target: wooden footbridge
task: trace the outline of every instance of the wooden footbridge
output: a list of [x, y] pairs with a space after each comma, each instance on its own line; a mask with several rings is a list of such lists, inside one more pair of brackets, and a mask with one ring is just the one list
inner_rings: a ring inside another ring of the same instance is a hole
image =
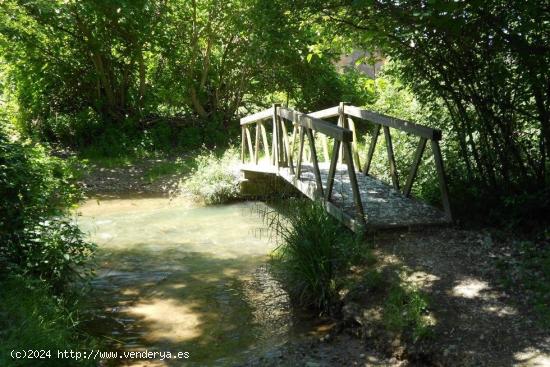
[[[338, 106], [307, 114], [274, 104], [271, 108], [240, 119], [242, 131], [241, 170], [246, 174], [251, 172], [279, 176], [313, 200], [320, 200], [328, 212], [354, 231], [359, 232], [372, 229], [444, 224], [451, 222], [452, 218], [443, 163], [439, 143], [442, 137], [441, 131], [341, 103]], [[441, 193], [442, 210], [411, 197], [411, 192], [428, 140], [430, 144]], [[395, 159], [391, 133], [393, 129], [418, 137], [418, 144], [404, 185], [401, 190]], [[384, 134], [391, 185], [369, 175], [375, 149], [381, 130]], [[371, 133], [370, 144], [366, 153], [366, 162], [361, 167], [355, 126], [363, 122]], [[337, 117], [337, 124], [325, 120]]]

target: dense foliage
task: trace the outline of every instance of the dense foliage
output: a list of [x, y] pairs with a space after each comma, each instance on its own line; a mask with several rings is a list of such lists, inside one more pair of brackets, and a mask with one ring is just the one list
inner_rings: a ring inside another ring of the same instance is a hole
[[61, 291], [77, 274], [78, 267], [83, 264], [93, 250], [93, 246], [83, 240], [79, 229], [64, 216], [64, 210], [81, 196], [74, 182], [74, 172], [69, 163], [47, 155], [44, 148], [40, 145], [20, 141], [8, 128], [5, 122], [0, 122], [0, 129], [0, 203], [0, 263], [4, 271], [11, 274], [21, 274], [40, 279], [57, 291]]
[[[75, 281], [89, 274], [90, 256], [94, 250], [94, 245], [85, 241], [80, 230], [68, 217], [66, 211], [81, 195], [75, 183], [75, 171], [71, 161], [66, 161], [50, 156], [43, 146], [20, 138], [7, 122], [5, 116], [0, 115], [0, 313], [0, 365], [11, 366], [26, 365], [25, 359], [13, 359], [9, 353], [15, 349], [50, 350], [50, 354], [68, 348], [80, 349], [91, 346], [92, 341], [77, 330], [79, 315]], [[36, 361], [35, 365], [50, 366], [58, 364], [57, 355]], [[67, 361], [67, 365], [93, 365], [84, 361]], [[82, 289], [83, 282], [78, 282], [78, 289]]]
[[173, 139], [161, 139], [167, 135], [188, 143], [215, 143], [225, 140], [237, 114], [277, 101], [291, 100], [301, 108], [310, 109], [339, 101], [344, 89], [330, 59], [305, 60], [315, 30], [302, 27], [294, 14], [283, 10], [279, 3], [256, 0], [159, 1], [155, 0], [126, 1], [21, 1], [11, 0], [0, 3], [0, 67], [7, 76], [6, 96], [19, 105], [17, 116], [28, 133], [36, 134], [49, 140], [80, 147], [103, 140], [122, 143], [133, 140], [125, 149], [130, 150], [144, 131], [161, 135], [160, 144], [172, 143]]
[[[59, 365], [68, 366], [96, 366], [98, 361], [81, 359], [58, 359], [57, 350], [86, 350], [99, 347], [95, 341], [81, 332], [78, 327], [78, 306], [71, 301], [68, 308], [67, 302], [52, 296], [49, 287], [44, 283], [31, 278], [14, 277], [7, 279], [0, 279], [0, 315], [10, 315], [0, 318], [0, 327], [2, 331], [0, 338], [0, 365], [7, 367], [26, 366], [54, 367]], [[26, 351], [35, 350], [38, 354], [32, 359], [17, 359], [10, 357], [13, 350], [21, 351], [23, 347]]]
[[[310, 0], [296, 5], [295, 10], [302, 12], [308, 21], [325, 25], [315, 48], [316, 54], [342, 43], [381, 52], [396, 60], [394, 72], [415, 94], [428, 111], [435, 105], [443, 106], [450, 118], [433, 125], [446, 131], [445, 137], [452, 145], [447, 161], [451, 171], [455, 194], [459, 193], [472, 204], [481, 196], [485, 197], [484, 207], [500, 207], [501, 214], [511, 208], [537, 204], [526, 193], [535, 192], [547, 196], [548, 174], [547, 170], [550, 153], [550, 47], [550, 14], [542, 1], [514, 2], [495, 0], [489, 1], [459, 2], [370, 0], [358, 1], [320, 1]], [[508, 197], [512, 204], [502, 210], [503, 197]]]

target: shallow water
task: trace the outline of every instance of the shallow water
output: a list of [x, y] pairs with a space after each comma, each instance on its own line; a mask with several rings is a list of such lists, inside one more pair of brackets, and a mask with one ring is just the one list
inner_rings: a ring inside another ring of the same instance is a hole
[[[80, 207], [78, 221], [80, 227], [98, 246], [98, 272], [92, 283], [93, 302], [91, 306], [94, 316], [87, 327], [92, 333], [107, 338], [109, 347], [124, 351], [153, 351], [188, 352], [190, 356], [185, 365], [233, 365], [286, 340], [291, 323], [287, 296], [266, 271], [265, 262], [274, 245], [263, 233], [264, 226], [256, 210], [263, 204], [250, 202], [208, 207], [198, 207], [185, 200], [171, 201], [165, 198], [123, 198], [106, 200], [91, 199]], [[157, 361], [148, 361], [145, 365], [178, 365], [177, 361]]]

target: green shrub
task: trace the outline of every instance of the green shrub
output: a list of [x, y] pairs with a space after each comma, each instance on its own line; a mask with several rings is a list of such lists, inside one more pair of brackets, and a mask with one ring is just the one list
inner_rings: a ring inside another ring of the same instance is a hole
[[238, 152], [235, 148], [229, 147], [220, 157], [213, 152], [204, 150], [195, 159], [194, 165], [195, 167], [188, 178], [183, 181], [181, 185], [181, 191], [190, 193], [196, 198], [207, 204], [218, 204], [230, 201], [239, 197], [239, 186], [238, 177], [236, 171], [239, 160]]
[[77, 279], [82, 276], [86, 276], [88, 261], [95, 249], [95, 245], [83, 240], [83, 235], [78, 227], [65, 218], [52, 217], [29, 225], [22, 231], [18, 241], [10, 241], [6, 244], [4, 255], [8, 260], [12, 271], [46, 281], [57, 293], [61, 292], [69, 281]]
[[20, 141], [5, 123], [0, 123], [0, 208], [0, 270], [9, 273], [18, 273], [36, 277], [52, 286], [57, 291], [61, 291], [64, 286], [75, 277], [77, 267], [81, 266], [93, 251], [94, 246], [82, 240], [82, 236], [77, 227], [64, 217], [66, 208], [82, 197], [75, 181], [75, 172], [66, 161], [47, 155], [44, 147], [25, 141]]
[[[89, 360], [57, 359], [57, 350], [67, 350], [84, 351], [94, 347], [93, 341], [78, 331], [78, 307], [74, 304], [65, 302], [56, 297], [52, 296], [46, 284], [24, 277], [12, 278], [0, 281], [0, 349], [0, 366], [15, 366], [94, 366], [98, 361]], [[51, 358], [43, 359], [13, 359], [9, 353], [13, 350], [40, 350], [51, 351]]]
[[413, 287], [405, 284], [395, 283], [390, 286], [386, 300], [383, 306], [383, 322], [386, 329], [395, 332], [410, 332], [413, 342], [430, 335], [432, 330], [431, 325], [425, 317], [428, 306], [428, 302], [426, 296]]
[[281, 207], [277, 213], [267, 213], [266, 218], [270, 226], [274, 230], [279, 241], [279, 245], [271, 256], [271, 262], [277, 276], [282, 282], [295, 302], [301, 306], [313, 308], [325, 313], [333, 313], [339, 304], [339, 292], [344, 284], [343, 276], [352, 264], [359, 262], [366, 253], [366, 249], [362, 245], [362, 241], [328, 214], [321, 204], [307, 200], [289, 200]]
[[0, 121], [0, 198], [0, 240], [11, 233], [21, 230], [27, 221], [47, 215], [59, 213], [59, 209], [69, 206], [81, 198], [80, 191], [75, 182], [75, 172], [71, 161], [66, 161], [47, 155], [45, 147], [28, 141], [22, 141], [17, 138], [16, 134]]

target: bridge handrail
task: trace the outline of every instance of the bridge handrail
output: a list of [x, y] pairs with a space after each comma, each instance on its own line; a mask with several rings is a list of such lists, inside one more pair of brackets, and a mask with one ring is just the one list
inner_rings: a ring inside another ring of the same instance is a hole
[[408, 121], [367, 110], [351, 105], [344, 105], [344, 113], [348, 115], [372, 122], [380, 125], [393, 128], [421, 137], [427, 138], [427, 139], [439, 141], [442, 137], [442, 133], [440, 129], [435, 129], [422, 125], [413, 123]]
[[336, 139], [342, 142], [351, 142], [353, 139], [351, 130], [330, 123], [315, 117], [310, 114], [306, 114], [290, 109], [283, 107], [277, 107], [277, 115], [306, 128], [310, 129]]
[[254, 123], [271, 118], [273, 115], [273, 107], [264, 110], [242, 118], [240, 120], [240, 126]]
[[[355, 166], [365, 175], [368, 175], [379, 136], [383, 132], [387, 152], [390, 175], [394, 189], [409, 197], [428, 141], [432, 151], [441, 193], [442, 205], [447, 219], [451, 222], [452, 216], [442, 156], [439, 143], [442, 138], [441, 130], [432, 128], [346, 104], [342, 102], [337, 106], [307, 114], [275, 104], [270, 108], [242, 118], [240, 122], [242, 130], [241, 160], [245, 163], [245, 151], [248, 150], [251, 159], [257, 166], [259, 162], [260, 144], [261, 139], [267, 161], [279, 172], [279, 167], [287, 167], [298, 181], [302, 170], [304, 144], [307, 137], [318, 193], [326, 202], [330, 202], [337, 164], [347, 164], [358, 221], [364, 222], [364, 213], [356, 176]], [[395, 160], [390, 129], [395, 129], [415, 136], [419, 138], [404, 186], [401, 189]], [[374, 124], [371, 140], [364, 165], [361, 165], [358, 149], [354, 118], [369, 121]], [[315, 145], [316, 133], [320, 133], [322, 156], [330, 164], [326, 187], [324, 191]], [[273, 132], [269, 136], [264, 121], [270, 119], [272, 122]], [[290, 138], [284, 121], [292, 122], [293, 130]], [[294, 165], [294, 150], [296, 141], [299, 145], [296, 165]], [[338, 116], [338, 125], [328, 122], [324, 119]], [[327, 137], [333, 138], [334, 148], [329, 152]], [[255, 124], [255, 139], [251, 138], [251, 124]], [[271, 137], [271, 150], [269, 142]]]
[[[344, 105], [344, 114], [354, 117], [373, 122], [373, 123], [397, 129], [414, 135], [432, 140], [441, 140], [442, 136], [441, 130], [428, 127], [420, 124], [416, 124], [409, 121], [393, 117], [351, 105]], [[333, 107], [311, 113], [308, 115], [320, 119], [329, 118], [339, 116], [339, 106]]]

